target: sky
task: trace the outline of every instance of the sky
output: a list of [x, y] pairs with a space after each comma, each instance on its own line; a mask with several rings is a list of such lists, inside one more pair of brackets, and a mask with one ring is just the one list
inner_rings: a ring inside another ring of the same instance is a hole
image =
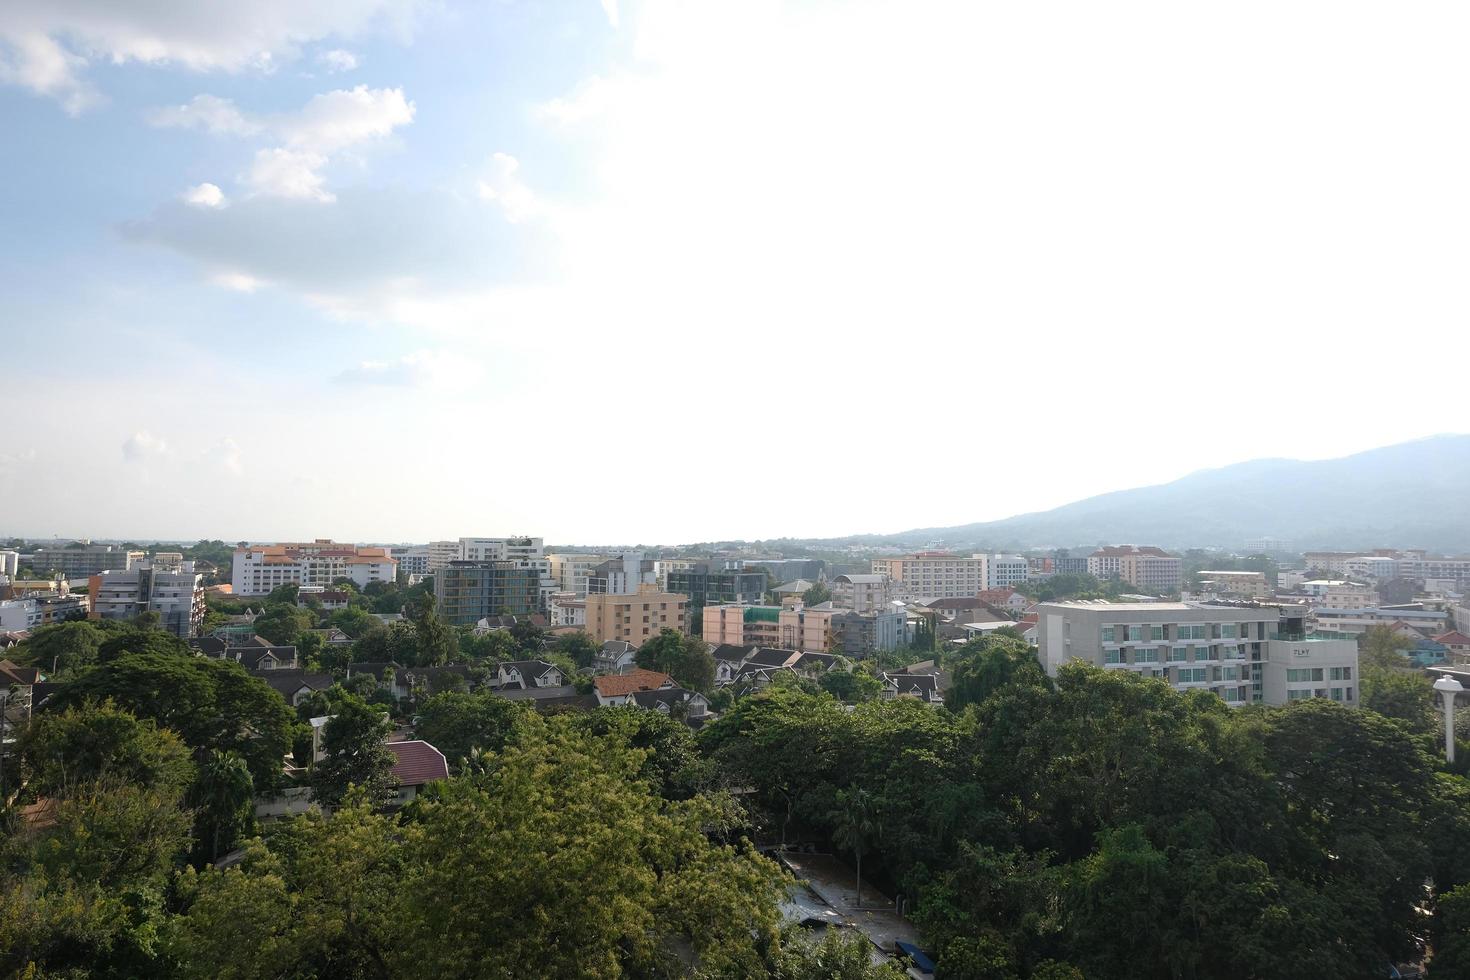
[[9, 423], [0, 428], [0, 535], [403, 541], [520, 533], [565, 543], [654, 543], [886, 532], [998, 518], [1261, 456], [1324, 458], [1467, 426], [1456, 395], [1470, 309], [1470, 141], [1465, 4], [1074, 2], [478, 0], [8, 0], [0, 6], [0, 381]]

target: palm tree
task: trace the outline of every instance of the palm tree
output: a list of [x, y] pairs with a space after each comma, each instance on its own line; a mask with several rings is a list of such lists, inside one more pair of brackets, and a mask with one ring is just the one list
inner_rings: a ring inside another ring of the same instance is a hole
[[860, 788], [840, 790], [836, 793], [836, 806], [827, 816], [833, 825], [832, 839], [835, 846], [853, 852], [856, 859], [856, 908], [861, 908], [861, 864], [864, 851], [880, 830], [876, 804], [870, 792]]
[[248, 828], [253, 817], [254, 782], [245, 760], [238, 752], [211, 750], [199, 770], [192, 796], [199, 813], [199, 819], [209, 833], [211, 862], [218, 859], [223, 843], [233, 844], [240, 833]]

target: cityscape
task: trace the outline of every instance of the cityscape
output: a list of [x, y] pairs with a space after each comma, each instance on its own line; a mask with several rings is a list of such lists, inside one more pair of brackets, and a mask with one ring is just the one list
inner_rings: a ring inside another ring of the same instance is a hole
[[1470, 980], [1470, 436], [1452, 397], [1467, 353], [1469, 5], [916, 0], [0, 0], [0, 847], [1, 980]]

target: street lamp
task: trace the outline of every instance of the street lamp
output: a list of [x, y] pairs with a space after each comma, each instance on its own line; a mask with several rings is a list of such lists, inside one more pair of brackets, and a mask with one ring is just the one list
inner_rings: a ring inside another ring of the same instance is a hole
[[1448, 675], [1443, 675], [1434, 683], [1433, 688], [1442, 695], [1444, 703], [1445, 727], [1445, 752], [1447, 762], [1452, 764], [1455, 760], [1455, 732], [1454, 715], [1456, 695], [1465, 690], [1458, 680]]

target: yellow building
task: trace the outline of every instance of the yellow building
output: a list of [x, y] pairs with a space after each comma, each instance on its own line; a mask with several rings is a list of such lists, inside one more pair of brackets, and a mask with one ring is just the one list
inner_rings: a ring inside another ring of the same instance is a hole
[[660, 591], [656, 585], [643, 584], [636, 594], [589, 594], [586, 598], [586, 632], [599, 644], [622, 639], [637, 647], [666, 628], [686, 630], [688, 595]]

